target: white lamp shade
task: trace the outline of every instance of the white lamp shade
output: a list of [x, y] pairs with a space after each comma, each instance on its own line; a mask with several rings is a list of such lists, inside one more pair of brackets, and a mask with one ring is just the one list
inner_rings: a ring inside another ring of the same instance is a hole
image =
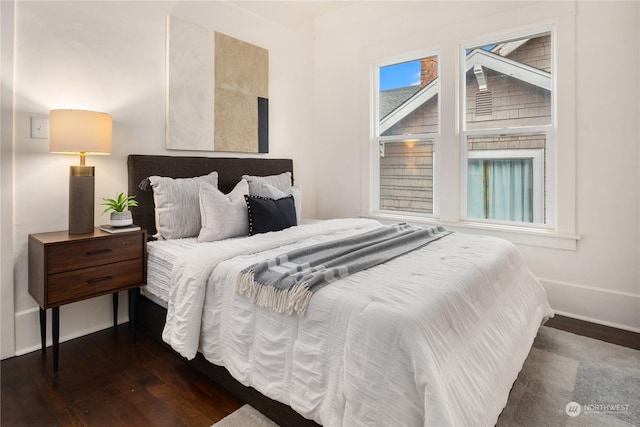
[[112, 118], [109, 114], [98, 112], [79, 110], [52, 110], [50, 114], [49, 135], [50, 152], [61, 153], [106, 154], [111, 154], [112, 140]]

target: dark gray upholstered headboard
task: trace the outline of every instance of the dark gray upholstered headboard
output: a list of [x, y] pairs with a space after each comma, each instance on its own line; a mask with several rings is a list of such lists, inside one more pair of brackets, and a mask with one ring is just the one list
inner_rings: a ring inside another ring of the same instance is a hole
[[153, 175], [177, 178], [184, 178], [204, 175], [217, 170], [219, 177], [219, 189], [225, 193], [231, 191], [244, 174], [259, 176], [264, 176], [289, 172], [293, 173], [293, 163], [291, 159], [249, 158], [222, 158], [140, 155], [128, 155], [128, 189], [129, 195], [135, 195], [139, 206], [130, 209], [133, 215], [134, 223], [147, 230], [149, 236], [156, 234], [153, 194], [151, 190], [146, 191], [139, 189], [139, 184], [146, 178]]

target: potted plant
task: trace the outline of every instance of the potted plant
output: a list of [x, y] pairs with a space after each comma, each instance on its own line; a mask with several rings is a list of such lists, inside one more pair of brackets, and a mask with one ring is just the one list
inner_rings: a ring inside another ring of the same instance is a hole
[[106, 202], [101, 205], [107, 206], [102, 213], [103, 214], [111, 211], [110, 218], [110, 225], [117, 227], [131, 225], [133, 222], [131, 212], [127, 210], [130, 207], [135, 207], [139, 204], [134, 200], [136, 196], [127, 196], [123, 193], [119, 193], [114, 199], [108, 198], [102, 198]]

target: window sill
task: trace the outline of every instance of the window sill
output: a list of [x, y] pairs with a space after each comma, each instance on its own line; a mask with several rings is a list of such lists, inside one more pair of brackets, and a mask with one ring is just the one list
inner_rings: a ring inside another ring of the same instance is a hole
[[451, 222], [441, 221], [436, 218], [387, 213], [362, 214], [361, 217], [370, 218], [386, 223], [401, 221], [411, 223], [425, 225], [441, 225], [451, 230], [472, 234], [479, 234], [492, 236], [502, 238], [510, 241], [515, 244], [574, 251], [577, 249], [577, 242], [582, 237], [578, 235], [559, 233], [553, 230], [530, 228], [515, 226], [482, 223], [461, 221], [462, 222]]

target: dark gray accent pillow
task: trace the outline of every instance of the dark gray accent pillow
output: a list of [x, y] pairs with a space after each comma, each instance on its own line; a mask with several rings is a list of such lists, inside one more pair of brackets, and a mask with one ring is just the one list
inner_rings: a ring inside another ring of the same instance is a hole
[[297, 225], [296, 212], [294, 199], [292, 195], [277, 200], [258, 196], [245, 195], [245, 198], [248, 210], [249, 224], [249, 234], [252, 235], [256, 234], [282, 230]]

